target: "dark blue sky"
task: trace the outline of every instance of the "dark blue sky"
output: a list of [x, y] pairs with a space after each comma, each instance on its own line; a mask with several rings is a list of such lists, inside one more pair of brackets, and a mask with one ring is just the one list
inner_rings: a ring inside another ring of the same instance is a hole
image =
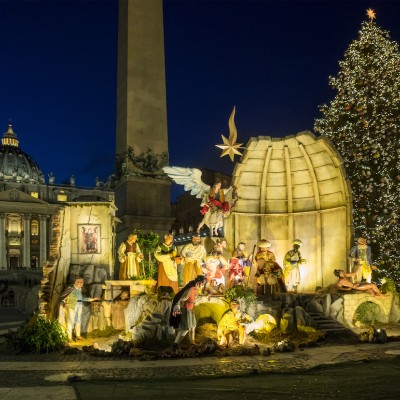
[[[335, 95], [328, 85], [328, 76], [338, 73], [338, 63], [351, 41], [356, 38], [368, 6], [376, 9], [378, 25], [391, 32], [392, 40], [400, 41], [400, 1], [294, 1], [164, 0], [164, 9], [169, 147], [171, 165], [214, 168], [230, 174], [234, 168], [228, 157], [220, 159], [220, 150], [213, 145], [221, 143], [221, 134], [228, 135], [228, 118], [235, 104], [238, 141], [246, 143], [249, 137], [258, 135], [283, 136], [313, 129], [314, 118], [319, 116], [318, 105], [328, 101]], [[6, 131], [8, 119], [12, 119], [22, 149], [38, 162], [46, 177], [52, 171], [58, 184], [75, 174], [77, 186], [93, 186], [95, 177], [105, 180], [114, 168], [115, 137], [117, 34], [117, 1], [4, 1], [0, 2], [0, 41], [1, 57], [0, 124], [1, 132]]]

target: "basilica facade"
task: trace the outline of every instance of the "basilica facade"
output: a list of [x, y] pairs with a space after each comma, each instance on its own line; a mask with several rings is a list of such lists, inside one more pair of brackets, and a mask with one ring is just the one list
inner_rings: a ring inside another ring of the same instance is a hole
[[[47, 182], [38, 164], [20, 148], [18, 137], [14, 132], [10, 122], [7, 130], [3, 135], [0, 150], [0, 270], [39, 270], [49, 255], [53, 232], [53, 220], [61, 211], [78, 205], [87, 206], [105, 205], [109, 207], [114, 204], [114, 193], [103, 186], [100, 182], [96, 182], [93, 188], [79, 188], [75, 186], [75, 178], [71, 177], [69, 184], [56, 184], [54, 177], [51, 173]], [[86, 222], [74, 228], [74, 235], [87, 242], [81, 243], [81, 253], [98, 253], [95, 241], [102, 239], [96, 237], [96, 226]]]

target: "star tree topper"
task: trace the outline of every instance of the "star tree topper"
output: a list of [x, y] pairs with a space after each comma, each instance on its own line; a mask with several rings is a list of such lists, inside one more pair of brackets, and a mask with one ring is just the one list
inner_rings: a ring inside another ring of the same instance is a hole
[[370, 8], [368, 8], [366, 13], [367, 15], [371, 20], [372, 22], [372, 20], [376, 19], [376, 14], [374, 10]]
[[234, 121], [235, 111], [235, 107], [234, 107], [228, 122], [229, 130], [229, 138], [224, 137], [226, 136], [221, 135], [224, 144], [217, 145], [215, 146], [223, 150], [220, 157], [228, 155], [233, 162], [235, 154], [241, 156], [242, 154], [238, 149], [242, 148], [242, 143], [236, 143], [237, 137], [237, 132], [236, 127]]

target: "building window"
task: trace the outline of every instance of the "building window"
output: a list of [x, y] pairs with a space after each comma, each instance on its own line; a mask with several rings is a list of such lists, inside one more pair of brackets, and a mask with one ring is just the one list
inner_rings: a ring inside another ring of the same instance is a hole
[[32, 220], [31, 225], [31, 234], [32, 236], [36, 236], [39, 235], [39, 224], [37, 220]]
[[65, 194], [58, 194], [57, 197], [57, 201], [64, 202], [65, 202], [69, 199], [67, 199], [67, 195]]
[[38, 192], [31, 192], [31, 196], [38, 199], [39, 197]]
[[68, 201], [68, 197], [66, 192], [64, 190], [60, 190], [57, 194], [57, 201], [61, 202], [65, 202]]
[[12, 217], [9, 217], [8, 229], [9, 233], [15, 233], [20, 234], [21, 232], [21, 220], [19, 217], [15, 217], [11, 216]]

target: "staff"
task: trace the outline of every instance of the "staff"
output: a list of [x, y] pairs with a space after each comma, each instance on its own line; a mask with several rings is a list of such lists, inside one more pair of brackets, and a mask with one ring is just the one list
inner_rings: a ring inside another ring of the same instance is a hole
[[248, 287], [249, 286], [250, 278], [250, 277], [252, 273], [254, 262], [254, 253], [257, 246], [258, 245], [254, 245], [252, 252], [249, 258], [251, 257], [251, 264], [246, 286]]

